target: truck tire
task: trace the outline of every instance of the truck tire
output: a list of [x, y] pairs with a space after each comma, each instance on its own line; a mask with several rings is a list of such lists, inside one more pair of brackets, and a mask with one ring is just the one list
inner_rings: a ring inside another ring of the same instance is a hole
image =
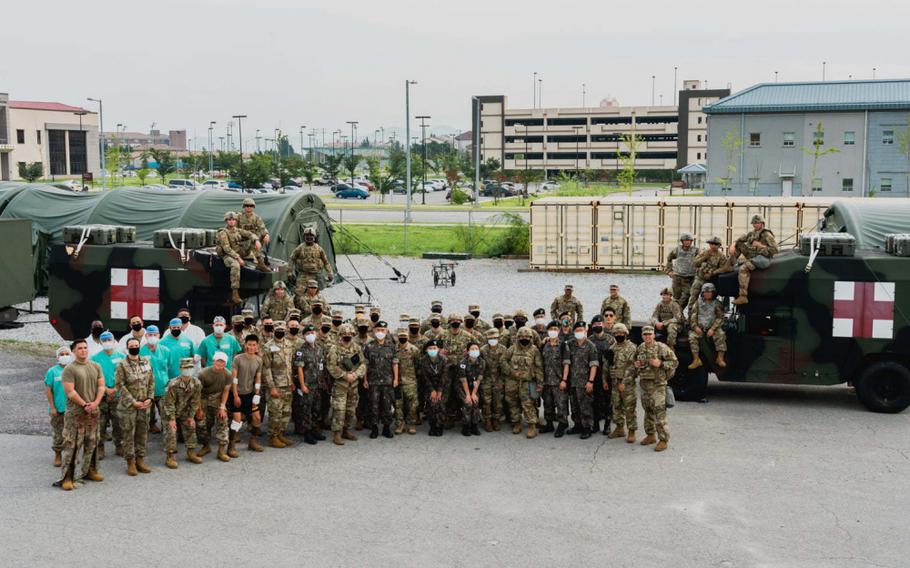
[[690, 353], [683, 353], [677, 352], [679, 363], [675, 374], [669, 384], [673, 389], [674, 394], [677, 400], [682, 401], [699, 401], [703, 399], [707, 389], [708, 375], [708, 371], [704, 365], [694, 370], [690, 370], [686, 367], [692, 362], [692, 357]]
[[910, 405], [910, 369], [903, 364], [893, 361], [881, 361], [871, 364], [864, 369], [856, 386], [858, 397], [870, 411], [886, 413], [897, 413], [902, 411]]

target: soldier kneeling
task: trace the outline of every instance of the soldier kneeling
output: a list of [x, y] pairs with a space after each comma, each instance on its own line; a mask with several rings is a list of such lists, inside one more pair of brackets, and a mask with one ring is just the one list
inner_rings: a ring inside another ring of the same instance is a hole
[[720, 302], [716, 297], [716, 287], [710, 283], [706, 283], [702, 286], [700, 296], [690, 311], [690, 321], [689, 342], [694, 361], [687, 368], [695, 369], [701, 366], [702, 362], [699, 355], [699, 340], [704, 335], [713, 339], [715, 349], [717, 353], [715, 362], [718, 367], [726, 367], [725, 354], [727, 349], [725, 333], [722, 327], [724, 322], [724, 313]]

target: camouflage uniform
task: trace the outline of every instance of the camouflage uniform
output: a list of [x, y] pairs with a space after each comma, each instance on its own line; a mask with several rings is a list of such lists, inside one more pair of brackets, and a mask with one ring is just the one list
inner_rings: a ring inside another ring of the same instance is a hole
[[570, 363], [569, 381], [570, 393], [570, 401], [572, 405], [572, 415], [574, 426], [580, 424], [589, 431], [593, 430], [593, 385], [591, 394], [587, 392], [587, 385], [595, 382], [590, 378], [590, 368], [600, 366], [600, 358], [596, 346], [587, 338], [581, 345], [574, 338], [566, 343], [566, 352], [563, 358]]
[[[616, 343], [613, 348], [613, 360], [609, 370], [612, 389], [611, 395], [612, 411], [612, 420], [616, 427], [621, 429], [627, 427], [629, 431], [634, 433], [637, 429], [637, 406], [636, 383], [636, 370], [633, 365], [637, 351], [637, 346], [628, 338], [622, 343]], [[623, 392], [618, 388], [621, 383], [623, 387]]]
[[557, 319], [563, 313], [568, 312], [572, 321], [578, 321], [583, 319], [583, 306], [580, 300], [573, 295], [567, 298], [564, 294], [556, 297], [552, 302], [550, 308], [551, 319]]
[[[644, 427], [646, 434], [653, 436], [656, 430], [659, 441], [665, 442], [669, 441], [670, 431], [666, 414], [666, 389], [668, 380], [672, 377], [678, 365], [678, 360], [673, 350], [665, 344], [656, 341], [650, 345], [643, 343], [636, 348], [635, 360], [641, 362], [638, 372], [643, 406], [645, 414]], [[661, 360], [661, 366], [656, 368], [652, 366], [649, 361], [656, 358]]]
[[[699, 339], [710, 330], [713, 330], [713, 336], [709, 339], [713, 340], [715, 350], [720, 353], [727, 351], [726, 338], [723, 328], [724, 318], [724, 311], [720, 301], [714, 298], [710, 301], [706, 301], [700, 296], [690, 312], [689, 335], [689, 343], [693, 358], [699, 358]], [[701, 328], [702, 334], [696, 331], [696, 326]]]
[[[195, 377], [181, 375], [168, 383], [162, 401], [162, 413], [165, 426], [164, 447], [167, 454], [177, 453], [177, 427], [181, 431], [187, 450], [194, 450], [197, 442], [194, 418], [200, 406], [201, 384]], [[166, 423], [173, 420], [177, 423], [173, 430]]]
[[[361, 430], [364, 424], [369, 424], [372, 422], [371, 413], [371, 402], [370, 395], [361, 378], [357, 386], [358, 393], [356, 413], [356, 429]], [[372, 328], [371, 322], [365, 316], [361, 316], [353, 322], [356, 327], [357, 333], [352, 340], [362, 351], [367, 345], [375, 339], [370, 332]], [[366, 328], [361, 332], [359, 329]]]
[[394, 389], [393, 385], [394, 375], [394, 367], [398, 365], [397, 347], [387, 335], [381, 344], [378, 340], [371, 341], [363, 350], [366, 367], [366, 373], [365, 377], [369, 385], [369, 390], [371, 410], [369, 426], [375, 428], [380, 419], [384, 427], [391, 426], [394, 418]]
[[[261, 242], [268, 233], [268, 231], [262, 218], [254, 212], [248, 212], [242, 211], [237, 215], [238, 223], [238, 228], [248, 231], [254, 234]], [[263, 262], [265, 261], [265, 255], [263, 251], [253, 249], [252, 253], [256, 260]]]
[[[326, 367], [333, 381], [332, 402], [333, 417], [332, 422], [332, 432], [339, 432], [350, 429], [355, 417], [358, 400], [357, 385], [366, 372], [366, 368], [362, 351], [358, 344], [353, 341], [346, 343], [340, 341], [330, 349], [326, 361]], [[353, 335], [353, 330], [350, 325], [344, 324], [339, 334], [347, 333]], [[355, 377], [349, 382], [344, 376], [351, 372]]]
[[[446, 330], [441, 338], [449, 365], [449, 382], [451, 390], [447, 399], [448, 426], [454, 423], [456, 417], [459, 412], [463, 398], [460, 394], [460, 384], [456, 379], [457, 365], [465, 355], [469, 343], [477, 340], [474, 334], [467, 330], [459, 328], [457, 332], [452, 329]], [[448, 317], [450, 326], [453, 321], [462, 321], [460, 314], [452, 314]]]
[[[91, 412], [86, 412], [84, 408], [76, 404], [72, 399], [68, 398], [64, 418], [63, 436], [62, 467], [63, 477], [58, 483], [62, 482], [67, 477], [74, 480], [88, 475], [90, 471], [96, 470], [97, 460], [96, 452], [98, 441], [98, 426], [101, 412], [97, 409]], [[74, 383], [73, 376], [67, 372], [70, 367], [76, 365], [84, 366], [83, 372], [90, 374], [95, 374], [96, 378], [92, 385], [96, 385], [98, 377], [103, 379], [103, 372], [97, 363], [89, 361], [83, 364], [76, 362], [69, 363], [63, 372], [61, 381]], [[79, 460], [78, 449], [82, 447], [82, 462], [81, 475], [77, 478], [75, 473]], [[93, 402], [94, 396], [87, 400], [83, 393], [79, 393], [86, 402]]]
[[474, 328], [483, 336], [491, 327], [489, 323], [480, 318], [480, 306], [475, 304], [476, 305], [469, 305], [468, 312], [475, 317], [475, 324]]
[[149, 422], [149, 408], [141, 409], [135, 408], [134, 403], [154, 399], [154, 381], [151, 367], [148, 358], [141, 357], [134, 361], [129, 358], [122, 359], [115, 369], [115, 383], [118, 395], [117, 411], [119, 417], [121, 437], [118, 443], [122, 446], [124, 458], [146, 457]]
[[[411, 427], [416, 425], [419, 417], [418, 396], [418, 385], [416, 364], [421, 352], [414, 344], [409, 342], [398, 345], [397, 355], [399, 366], [399, 389], [397, 389], [395, 407], [396, 423], [398, 430], [405, 425], [405, 408], [407, 409], [406, 416], [406, 425]], [[397, 337], [402, 338], [401, 333]]]
[[439, 392], [442, 396], [435, 404], [428, 395], [426, 410], [428, 420], [432, 426], [441, 428], [445, 420], [447, 401], [450, 392], [449, 367], [447, 358], [441, 353], [434, 359], [423, 353], [417, 361], [417, 370], [420, 381], [426, 383], [428, 392]]
[[[486, 374], [481, 384], [481, 389], [483, 416], [485, 426], [488, 420], [494, 425], [494, 429], [498, 429], [498, 425], [503, 409], [504, 386], [506, 377], [503, 373], [501, 366], [501, 359], [507, 349], [500, 340], [496, 347], [486, 344], [481, 347], [481, 355], [486, 363]], [[494, 336], [499, 338], [498, 333]], [[490, 337], [490, 331], [487, 336]]]
[[245, 259], [256, 261], [256, 257], [251, 251], [255, 250], [254, 244], [256, 237], [253, 233], [236, 227], [224, 227], [216, 234], [216, 252], [230, 272], [230, 287], [237, 290], [240, 286], [240, 275]]
[[[761, 230], [757, 231], [753, 230], [749, 231], [740, 237], [735, 243], [735, 257], [742, 255], [745, 259], [738, 267], [739, 297], [748, 297], [748, 288], [752, 271], [758, 267], [752, 259], [761, 256], [769, 260], [779, 251], [774, 234], [763, 225]], [[753, 223], [759, 222], [765, 223], [760, 216], [756, 215], [752, 218]], [[764, 248], [753, 246], [753, 241], [758, 241], [763, 244]], [[730, 258], [729, 262], [735, 262], [738, 258]]]
[[[666, 333], [666, 343], [672, 347], [675, 345], [680, 328], [680, 324], [684, 319], [680, 305], [677, 301], [672, 299], [666, 303], [662, 301], [657, 304], [654, 309], [651, 316], [650, 323], [655, 326], [659, 323], [663, 325], [661, 331]], [[666, 289], [661, 293], [670, 291]]]
[[555, 423], [567, 425], [569, 412], [568, 401], [568, 388], [561, 391], [559, 387], [562, 380], [564, 365], [569, 364], [565, 343], [557, 340], [555, 345], [548, 340], [542, 345], [541, 350], [543, 369], [542, 395], [543, 403], [544, 420], [548, 428], [552, 428]]
[[317, 303], [321, 304], [322, 308], [322, 312], [318, 316], [319, 318], [330, 311], [330, 305], [324, 296], [317, 291], [315, 294], [310, 294], [306, 286], [302, 287], [298, 285], [297, 293], [295, 297], [295, 306], [300, 309], [302, 317], [307, 317], [312, 315], [312, 307]]
[[[325, 369], [323, 348], [318, 341], [310, 344], [304, 340], [297, 348], [294, 353], [293, 363], [294, 367], [294, 380], [297, 387], [294, 392], [292, 407], [292, 415], [297, 433], [304, 433], [318, 428], [319, 422], [320, 383], [325, 383], [322, 379]], [[304, 382], [309, 392], [304, 393], [298, 382], [296, 370], [303, 368]]]
[[218, 415], [221, 408], [224, 388], [232, 383], [231, 372], [226, 370], [220, 374], [214, 367], [207, 367], [200, 372], [198, 379], [201, 391], [199, 408], [202, 412], [204, 417], [196, 423], [196, 437], [202, 446], [209, 446], [213, 427], [216, 441], [220, 447], [229, 443], [229, 429], [227, 416], [221, 419]]
[[[321, 282], [319, 277], [322, 270], [325, 270], [327, 279], [330, 283], [334, 278], [333, 268], [323, 248], [315, 242], [311, 244], [303, 243], [297, 246], [292, 252], [288, 259], [288, 264], [296, 270], [297, 285], [297, 289], [311, 279]], [[320, 289], [325, 286], [320, 285]]]
[[295, 351], [295, 342], [287, 336], [279, 340], [275, 338], [268, 342], [262, 350], [263, 369], [262, 378], [263, 384], [268, 392], [274, 387], [278, 392], [278, 396], [270, 396], [268, 402], [269, 424], [269, 431], [272, 438], [283, 438], [291, 413], [293, 383], [291, 375], [292, 371], [292, 361]]
[[621, 296], [618, 294], [616, 298], [609, 296], [602, 301], [600, 313], [601, 315], [605, 312], [607, 308], [612, 308], [616, 315], [615, 323], [622, 323], [628, 327], [631, 327], [631, 309], [629, 303]]
[[481, 416], [480, 408], [472, 400], [467, 401], [464, 393], [463, 380], [467, 383], [468, 391], [472, 393], [476, 384], [479, 393], [481, 385], [483, 384], [486, 367], [485, 360], [479, 356], [475, 359], [465, 356], [458, 364], [457, 369], [458, 389], [461, 401], [462, 409], [462, 418], [464, 427], [476, 427], [480, 420]]
[[[284, 282], [279, 281], [275, 285], [272, 291], [262, 305], [260, 309], [260, 318], [270, 317], [274, 320], [284, 320], [287, 316], [288, 312], [294, 305], [294, 300], [289, 293]], [[283, 297], [278, 297], [274, 291], [279, 288], [284, 289], [285, 293]]]
[[612, 414], [612, 408], [609, 391], [604, 390], [604, 384], [610, 385], [609, 366], [613, 356], [612, 350], [616, 340], [610, 332], [605, 332], [601, 335], [591, 334], [588, 338], [597, 348], [601, 364], [595, 376], [593, 399], [593, 413], [595, 429], [599, 429], [600, 421], [604, 421], [604, 429], [608, 429]]
[[[521, 345], [520, 341], [516, 341], [504, 354], [500, 364], [503, 373], [506, 377], [505, 390], [510, 412], [510, 419], [514, 425], [520, 425], [522, 412], [526, 422], [536, 428], [538, 417], [536, 405], [530, 394], [529, 386], [537, 387], [531, 383], [542, 384], [543, 378], [542, 358], [539, 350], [532, 344], [525, 346]], [[517, 339], [532, 339], [531, 335], [537, 335], [529, 328], [522, 328], [517, 335]]]
[[[692, 243], [688, 248], [684, 247], [681, 243], [668, 253], [667, 260], [666, 273], [673, 273], [672, 280], [672, 285], [673, 297], [681, 307], [688, 305], [689, 296], [695, 273], [694, 261], [699, 252], [699, 248]], [[682, 237], [690, 237], [688, 240], [692, 240], [690, 234]], [[628, 326], [630, 323], [623, 322]]]
[[[713, 252], [710, 247], [699, 253], [694, 262], [695, 270], [695, 276], [690, 290], [688, 306], [689, 311], [700, 295], [702, 285], [706, 282], [710, 281], [716, 275], [726, 271], [727, 257], [720, 248]], [[718, 238], [717, 243], [721, 243]]]

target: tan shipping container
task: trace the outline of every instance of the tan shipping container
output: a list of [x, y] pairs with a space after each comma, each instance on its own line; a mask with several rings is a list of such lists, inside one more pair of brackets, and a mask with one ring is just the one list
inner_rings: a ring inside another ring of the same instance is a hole
[[677, 244], [681, 232], [691, 233], [700, 248], [710, 236], [719, 236], [725, 247], [750, 228], [750, 218], [756, 213], [765, 216], [768, 228], [775, 233], [781, 246], [795, 246], [802, 232], [811, 231], [833, 200], [820, 198], [707, 198], [699, 197], [662, 199], [617, 197], [597, 198], [573, 197], [540, 199], [531, 204], [531, 235], [530, 268], [542, 270], [661, 270], [665, 267], [667, 251]]

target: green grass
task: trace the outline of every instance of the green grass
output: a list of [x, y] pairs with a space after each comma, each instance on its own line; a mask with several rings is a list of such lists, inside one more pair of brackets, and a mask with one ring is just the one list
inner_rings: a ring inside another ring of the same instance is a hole
[[54, 354], [59, 345], [50, 343], [4, 339], [0, 341], [0, 352], [14, 353], [22, 355], [28, 355], [48, 358], [48, 360], [53, 360]]
[[[481, 203], [481, 207], [488, 208], [528, 208], [531, 201], [543, 198], [554, 197], [602, 197], [618, 193], [623, 193], [627, 191], [613, 184], [593, 182], [587, 186], [573, 182], [560, 183], [560, 189], [529, 196], [529, 198], [513, 197], [501, 199], [496, 203], [490, 201]], [[665, 188], [667, 184], [661, 183], [641, 183], [633, 186], [633, 190]]]
[[378, 224], [346, 224], [342, 227], [336, 225], [333, 238], [336, 254], [355, 254], [369, 252], [385, 255], [396, 255], [419, 256], [426, 252], [470, 252], [475, 256], [491, 256], [511, 230], [507, 227], [495, 227], [475, 225], [470, 228], [466, 225], [428, 225], [410, 224], [407, 233], [408, 244], [406, 252], [404, 245], [404, 227], [400, 225]]

